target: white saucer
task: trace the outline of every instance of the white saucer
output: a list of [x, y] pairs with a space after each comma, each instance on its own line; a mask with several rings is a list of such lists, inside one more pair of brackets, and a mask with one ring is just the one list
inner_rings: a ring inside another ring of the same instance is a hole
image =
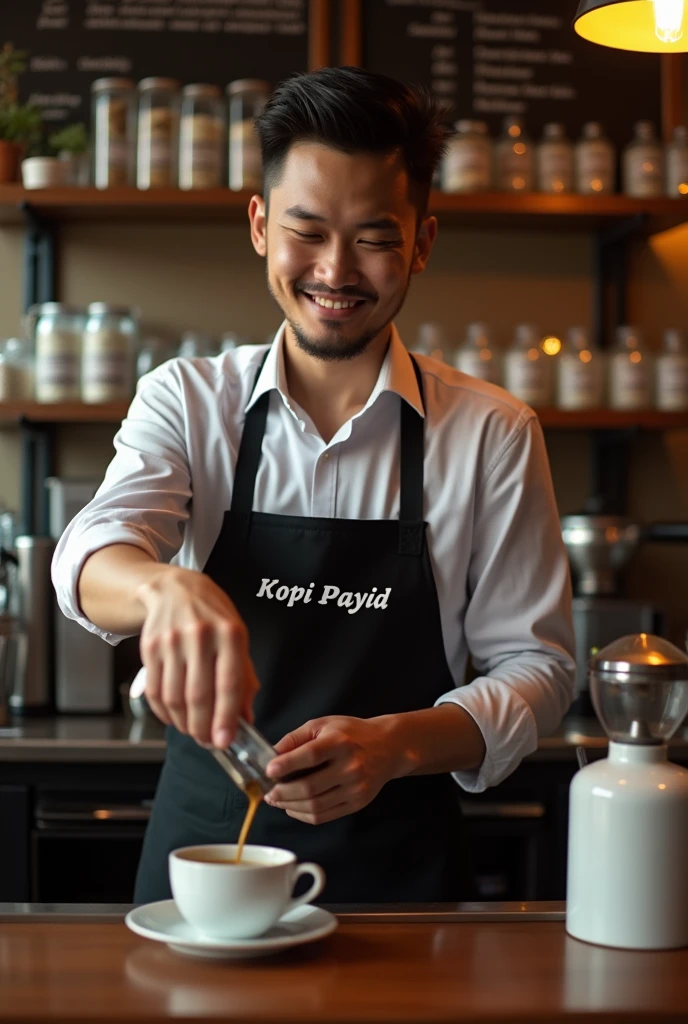
[[169, 948], [188, 956], [216, 959], [240, 959], [267, 955], [283, 951], [292, 947], [321, 939], [335, 930], [338, 924], [337, 919], [326, 910], [310, 905], [304, 905], [284, 915], [274, 926], [261, 936], [253, 939], [221, 939], [204, 936], [185, 921], [179, 912], [173, 898], [137, 907], [126, 915], [125, 924], [138, 935], [167, 944]]

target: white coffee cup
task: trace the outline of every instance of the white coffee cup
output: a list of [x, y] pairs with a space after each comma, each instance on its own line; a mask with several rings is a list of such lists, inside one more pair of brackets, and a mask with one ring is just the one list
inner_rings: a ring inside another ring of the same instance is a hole
[[[176, 849], [169, 854], [169, 868], [172, 893], [179, 911], [188, 923], [206, 935], [218, 938], [240, 939], [257, 937], [267, 931], [281, 916], [318, 896], [325, 884], [325, 873], [321, 867], [313, 863], [297, 864], [295, 855], [291, 851], [265, 846], [245, 846], [240, 864], [233, 863], [237, 852], [237, 845], [209, 844]], [[308, 892], [294, 899], [292, 893], [297, 879], [303, 874], [311, 874], [314, 880]]]

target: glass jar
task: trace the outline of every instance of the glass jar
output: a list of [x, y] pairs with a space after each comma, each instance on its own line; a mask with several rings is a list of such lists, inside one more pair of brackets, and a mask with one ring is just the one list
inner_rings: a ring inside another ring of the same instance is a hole
[[454, 361], [457, 369], [464, 373], [476, 378], [495, 384], [500, 384], [500, 374], [499, 357], [492, 340], [490, 327], [486, 324], [476, 322], [467, 324], [465, 341], [457, 350]]
[[82, 369], [82, 401], [94, 404], [131, 399], [133, 393], [134, 365], [138, 320], [136, 312], [129, 308], [114, 306], [99, 301], [89, 305], [83, 340]]
[[230, 331], [222, 334], [220, 340], [220, 352], [224, 353], [229, 351], [233, 351], [242, 346], [251, 343], [249, 338], [234, 331]]
[[667, 145], [666, 152], [667, 194], [673, 197], [683, 197], [688, 195], [688, 129], [683, 125], [674, 127], [672, 139]]
[[34, 395], [34, 384], [33, 359], [30, 346], [27, 340], [14, 337], [6, 340], [0, 347], [0, 401], [30, 401]]
[[422, 354], [442, 362], [444, 361], [444, 354], [446, 346], [446, 341], [443, 329], [438, 323], [430, 322], [426, 322], [419, 325], [416, 344], [412, 351], [413, 353]]
[[171, 78], [149, 77], [138, 83], [138, 120], [136, 185], [140, 189], [176, 186], [179, 118], [179, 83]]
[[619, 326], [616, 331], [616, 345], [610, 359], [610, 376], [609, 387], [611, 407], [618, 410], [641, 410], [650, 407], [652, 398], [652, 362], [650, 353], [646, 349], [641, 332], [634, 326]]
[[182, 334], [177, 354], [179, 358], [194, 358], [213, 357], [216, 353], [215, 347], [210, 337], [204, 334], [193, 331], [187, 331]]
[[574, 156], [573, 147], [567, 136], [563, 125], [558, 123], [549, 123], [544, 126], [543, 137], [537, 148], [537, 154], [538, 186], [540, 191], [548, 193], [562, 193], [572, 191], [574, 174]]
[[684, 331], [672, 328], [665, 331], [662, 349], [656, 360], [656, 404], [658, 409], [666, 411], [688, 411], [688, 340]]
[[35, 397], [37, 402], [50, 403], [77, 401], [80, 397], [80, 370], [85, 313], [79, 309], [55, 302], [49, 302], [30, 307], [27, 318], [27, 329], [32, 338], [35, 357]]
[[456, 134], [450, 140], [442, 161], [442, 170], [441, 187], [446, 193], [467, 193], [488, 190], [492, 184], [492, 144], [489, 136], [487, 124], [483, 121], [459, 120], [455, 124]]
[[584, 327], [573, 327], [568, 330], [567, 342], [559, 356], [557, 380], [557, 404], [561, 409], [580, 410], [602, 407], [604, 396], [604, 355], [590, 343], [587, 332]]
[[642, 121], [636, 123], [634, 138], [626, 147], [623, 153], [623, 187], [625, 194], [635, 197], [652, 197], [661, 196], [664, 191], [664, 156], [662, 146], [656, 135], [652, 122]]
[[157, 367], [169, 359], [171, 355], [170, 348], [170, 344], [167, 339], [158, 337], [148, 337], [143, 340], [140, 346], [136, 359], [136, 375], [137, 381], [143, 376]]
[[534, 172], [533, 147], [525, 132], [522, 120], [514, 117], [506, 117], [503, 132], [496, 144], [495, 153], [497, 187], [504, 191], [528, 192], [534, 188]]
[[505, 354], [505, 388], [520, 400], [533, 407], [552, 405], [552, 359], [542, 351], [539, 331], [533, 325], [521, 324], [516, 327], [512, 344]]
[[582, 137], [576, 145], [575, 154], [576, 176], [576, 191], [582, 194], [612, 194], [615, 186], [615, 151], [613, 145], [605, 136], [601, 125], [596, 122], [588, 122], [583, 127]]
[[91, 88], [93, 129], [93, 184], [100, 189], [132, 185], [134, 177], [135, 102], [136, 98], [134, 82], [126, 78], [102, 78], [94, 81]]
[[229, 187], [234, 190], [249, 190], [259, 193], [262, 189], [262, 168], [260, 144], [255, 128], [255, 120], [262, 112], [270, 96], [271, 88], [269, 83], [261, 80], [244, 79], [232, 82], [227, 87], [229, 106]]
[[222, 183], [222, 175], [225, 123], [221, 91], [217, 86], [205, 84], [190, 84], [182, 90], [179, 153], [179, 188], [186, 190], [220, 187]]

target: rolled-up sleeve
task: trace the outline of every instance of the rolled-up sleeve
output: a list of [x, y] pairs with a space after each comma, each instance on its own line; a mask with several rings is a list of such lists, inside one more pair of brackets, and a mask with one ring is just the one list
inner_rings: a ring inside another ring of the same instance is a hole
[[115, 455], [94, 498], [70, 523], [57, 544], [52, 565], [52, 578], [59, 605], [64, 614], [114, 645], [125, 637], [99, 629], [82, 614], [78, 599], [78, 581], [84, 562], [96, 551], [111, 544], [123, 543], [139, 547], [161, 563], [171, 561], [181, 547], [185, 524], [189, 517], [191, 485], [179, 384], [173, 362], [164, 365], [144, 379], [114, 440]]
[[469, 579], [469, 600], [465, 617], [465, 636], [478, 679], [445, 694], [436, 703], [454, 702], [466, 709], [476, 721], [484, 737], [486, 754], [480, 770], [455, 772], [454, 778], [466, 791], [479, 792], [500, 782], [516, 768], [523, 757], [537, 749], [538, 737], [556, 730], [573, 698], [575, 670], [570, 575], [560, 527], [544, 440], [538, 420], [532, 415], [513, 434], [488, 469], [477, 494]]

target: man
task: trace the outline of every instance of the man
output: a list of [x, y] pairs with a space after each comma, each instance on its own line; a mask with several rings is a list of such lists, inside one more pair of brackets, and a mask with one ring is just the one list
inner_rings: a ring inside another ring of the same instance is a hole
[[[428, 98], [388, 78], [342, 67], [294, 77], [279, 87], [258, 123], [266, 191], [249, 206], [252, 243], [267, 265], [268, 288], [286, 318], [271, 347], [245, 347], [213, 359], [173, 360], [146, 377], [115, 440], [116, 454], [97, 496], [66, 530], [55, 556], [54, 581], [63, 610], [112, 643], [140, 631], [147, 701], [168, 727], [168, 748], [137, 879], [137, 902], [169, 897], [166, 856], [172, 848], [198, 842], [235, 842], [246, 803], [204, 746], [231, 742], [239, 714], [252, 719], [279, 751], [269, 770], [277, 782], [257, 816], [249, 841], [285, 847], [326, 867], [328, 902], [457, 900], [471, 888], [461, 869], [457, 786], [476, 792], [503, 779], [563, 717], [572, 696], [573, 674], [569, 578], [541, 431], [533, 412], [505, 392], [426, 358], [411, 359], [392, 325], [414, 275], [424, 271], [438, 228], [427, 212], [430, 184], [447, 139], [440, 113]], [[479, 678], [462, 687], [469, 650]]]

